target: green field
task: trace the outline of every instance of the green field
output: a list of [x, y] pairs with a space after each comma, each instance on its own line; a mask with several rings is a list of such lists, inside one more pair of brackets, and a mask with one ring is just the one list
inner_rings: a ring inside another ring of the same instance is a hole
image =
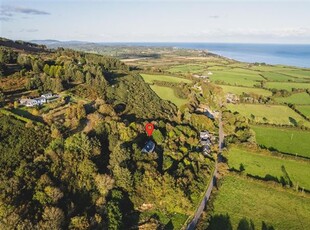
[[171, 76], [165, 75], [157, 75], [145, 74], [141, 74], [141, 75], [146, 83], [153, 83], [154, 80], [170, 82], [174, 83], [178, 83], [182, 82], [187, 83], [192, 83], [192, 81], [188, 79]]
[[219, 85], [223, 90], [225, 94], [230, 93], [232, 93], [238, 95], [242, 95], [242, 93], [253, 93], [259, 95], [265, 96], [267, 97], [272, 95], [271, 91], [270, 91], [263, 89], [259, 88], [241, 87], [235, 86], [223, 85]]
[[232, 104], [228, 104], [227, 107], [232, 111], [236, 111], [240, 113], [242, 115], [250, 119], [251, 119], [251, 114], [255, 115], [254, 121], [260, 123], [266, 123], [275, 124], [282, 125], [280, 124], [291, 125], [295, 125], [299, 122], [303, 122], [304, 125], [310, 127], [310, 123], [307, 121], [297, 113], [288, 107], [287, 106], [279, 105], [274, 105], [252, 104], [238, 104], [234, 105]]
[[295, 154], [297, 153], [298, 155], [310, 158], [310, 131], [305, 131], [288, 128], [279, 128], [260, 126], [254, 126], [251, 128], [255, 131], [258, 144], [263, 145], [268, 148], [272, 147], [273, 148], [285, 153]]
[[165, 100], [171, 101], [173, 103], [177, 106], [179, 107], [187, 103], [188, 101], [186, 99], [182, 99], [176, 96], [173, 89], [169, 87], [165, 87], [156, 85], [151, 85], [152, 90], [161, 98]]
[[303, 105], [301, 106], [296, 106], [296, 109], [304, 115], [309, 118], [310, 118], [310, 105]]
[[228, 155], [228, 163], [229, 167], [239, 170], [240, 168], [240, 164], [243, 164], [245, 173], [250, 175], [257, 176], [264, 178], [269, 176], [269, 178], [274, 177], [280, 181], [282, 177], [286, 178], [281, 168], [283, 165], [288, 174], [294, 186], [298, 185], [302, 188], [310, 190], [310, 179], [308, 176], [310, 169], [310, 162], [290, 159], [282, 159], [282, 158], [269, 155], [256, 153], [254, 152], [236, 148], [230, 148]]
[[227, 84], [234, 85], [238, 85], [242, 86], [251, 87], [263, 80], [264, 80], [259, 74], [252, 71], [236, 68], [234, 69], [222, 71], [213, 71], [213, 75], [210, 77], [211, 81], [222, 81], [226, 83]]
[[174, 73], [201, 73], [205, 71], [206, 69], [206, 67], [201, 65], [196, 64], [182, 64], [184, 65], [180, 65], [174, 66], [168, 69], [169, 72]]
[[290, 80], [290, 81], [294, 81], [298, 80], [290, 76], [285, 75], [280, 73], [272, 72], [263, 72], [262, 75], [270, 81], [277, 81], [284, 82], [282, 81], [286, 82]]
[[298, 104], [307, 105], [305, 104], [310, 104], [310, 95], [308, 93], [304, 92], [302, 93], [298, 93], [290, 95], [292, 96], [287, 97], [283, 97], [275, 98], [275, 102], [276, 101], [280, 103], [285, 103]]
[[[262, 229], [262, 223], [263, 221], [269, 225], [271, 225], [276, 229], [286, 230], [297, 229], [310, 229], [310, 200], [309, 196], [304, 197], [300, 194], [285, 190], [281, 187], [276, 186], [272, 187], [264, 182], [255, 181], [234, 175], [228, 175], [223, 178], [221, 182], [222, 184], [217, 195], [216, 196], [213, 204], [214, 208], [212, 216], [214, 221], [221, 225], [223, 225], [228, 222], [226, 226], [210, 228], [208, 229], [236, 229], [241, 219], [245, 217], [252, 220], [255, 226], [255, 229]], [[230, 216], [228, 221], [226, 217], [227, 222], [219, 218], [218, 215], [226, 215]], [[229, 222], [231, 222], [232, 228], [228, 228]]]
[[267, 82], [266, 84], [266, 88], [272, 89], [273, 88], [278, 89], [282, 89], [290, 91], [292, 90], [292, 88], [309, 89], [310, 89], [310, 83], [302, 83], [286, 82]]
[[280, 71], [278, 72], [292, 76], [296, 78], [310, 79], [310, 70], [294, 69], [289, 69], [291, 70]]

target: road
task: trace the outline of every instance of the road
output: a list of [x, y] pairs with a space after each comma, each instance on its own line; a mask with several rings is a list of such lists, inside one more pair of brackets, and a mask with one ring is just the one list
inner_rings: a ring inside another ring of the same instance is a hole
[[212, 179], [209, 184], [203, 199], [199, 206], [196, 210], [196, 212], [193, 218], [189, 224], [187, 225], [186, 230], [191, 230], [195, 229], [196, 226], [202, 213], [206, 206], [210, 196], [215, 183], [217, 171], [218, 163], [222, 161], [221, 152], [222, 154], [222, 149], [224, 146], [224, 135], [222, 121], [222, 112], [220, 111], [218, 119], [219, 125], [219, 144], [218, 142], [219, 147], [218, 158], [216, 162], [215, 163], [215, 167], [214, 172], [212, 176]]

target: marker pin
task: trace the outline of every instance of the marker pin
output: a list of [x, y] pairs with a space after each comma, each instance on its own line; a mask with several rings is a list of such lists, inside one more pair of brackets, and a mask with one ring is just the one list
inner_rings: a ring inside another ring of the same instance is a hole
[[154, 125], [151, 123], [147, 123], [145, 127], [146, 132], [148, 136], [151, 136], [153, 132], [154, 128]]

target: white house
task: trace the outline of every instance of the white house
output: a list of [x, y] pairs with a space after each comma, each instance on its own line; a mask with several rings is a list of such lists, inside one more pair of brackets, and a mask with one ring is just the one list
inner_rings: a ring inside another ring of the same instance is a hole
[[42, 95], [40, 96], [42, 97], [39, 97], [31, 99], [20, 99], [20, 103], [21, 105], [25, 105], [26, 107], [30, 107], [37, 106], [47, 103], [49, 99], [60, 97], [56, 94], [56, 95], [51, 94], [53, 93], [47, 93]]
[[48, 99], [53, 98], [54, 97], [52, 93], [48, 92], [50, 93], [42, 94], [41, 97]]

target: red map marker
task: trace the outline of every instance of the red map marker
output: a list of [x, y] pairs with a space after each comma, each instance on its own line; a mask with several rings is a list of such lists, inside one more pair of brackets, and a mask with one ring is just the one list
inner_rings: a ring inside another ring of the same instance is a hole
[[153, 132], [154, 128], [154, 125], [151, 123], [147, 123], [145, 127], [146, 132], [148, 136], [151, 136]]

